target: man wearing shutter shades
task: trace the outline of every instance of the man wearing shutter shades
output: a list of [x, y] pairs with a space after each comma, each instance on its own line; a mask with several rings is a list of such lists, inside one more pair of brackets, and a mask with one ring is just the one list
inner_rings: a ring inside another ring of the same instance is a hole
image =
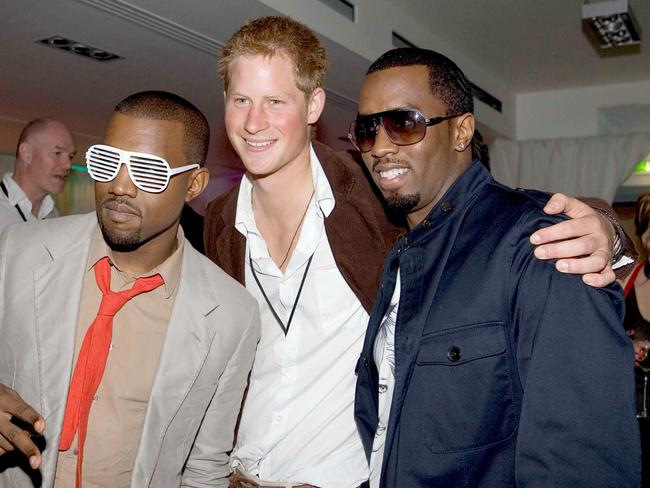
[[411, 48], [388, 51], [370, 66], [361, 92], [358, 115], [351, 128], [351, 137], [388, 206], [406, 216], [410, 230], [388, 254], [380, 290], [357, 367], [356, 418], [370, 464], [370, 487], [485, 487], [508, 486], [634, 487], [640, 484], [639, 432], [635, 412], [631, 346], [622, 326], [623, 302], [619, 285], [598, 289], [584, 286], [577, 275], [557, 273], [550, 262], [536, 259], [528, 235], [559, 220], [544, 214], [545, 196], [510, 189], [495, 182], [470, 150], [474, 133], [473, 105], [470, 85], [461, 70], [449, 59], [433, 51]]
[[258, 306], [247, 292], [188, 243], [178, 222], [184, 204], [202, 193], [209, 178], [203, 166], [209, 139], [208, 123], [199, 110], [181, 97], [165, 92], [142, 92], [126, 98], [115, 107], [102, 144], [90, 147], [86, 156], [89, 174], [95, 181], [96, 213], [10, 227], [0, 238], [0, 385], [0, 451], [0, 485], [4, 487], [128, 487], [227, 486], [234, 427], [259, 334]]

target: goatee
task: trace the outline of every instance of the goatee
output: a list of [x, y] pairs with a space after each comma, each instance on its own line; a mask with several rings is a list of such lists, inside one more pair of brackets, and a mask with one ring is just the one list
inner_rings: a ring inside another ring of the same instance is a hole
[[118, 252], [131, 252], [139, 248], [144, 243], [141, 239], [141, 232], [138, 230], [126, 235], [121, 235], [111, 232], [104, 224], [101, 217], [99, 216], [98, 221], [104, 240], [111, 250]]
[[420, 200], [420, 193], [404, 195], [397, 193], [391, 193], [386, 195], [385, 196], [386, 204], [389, 209], [397, 214], [407, 214], [417, 206]]

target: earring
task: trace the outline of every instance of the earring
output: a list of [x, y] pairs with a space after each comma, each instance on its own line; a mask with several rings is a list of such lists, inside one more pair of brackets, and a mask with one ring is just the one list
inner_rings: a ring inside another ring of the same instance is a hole
[[465, 148], [465, 143], [461, 141], [459, 144], [459, 148], [460, 150], [464, 150]]

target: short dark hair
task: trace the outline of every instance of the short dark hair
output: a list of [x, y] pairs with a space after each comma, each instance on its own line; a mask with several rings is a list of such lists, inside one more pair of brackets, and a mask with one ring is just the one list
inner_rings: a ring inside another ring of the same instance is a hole
[[114, 111], [125, 115], [139, 118], [160, 120], [177, 121], [182, 123], [184, 130], [184, 145], [183, 150], [188, 163], [198, 163], [202, 166], [205, 162], [209, 143], [210, 131], [208, 121], [201, 111], [187, 100], [175, 94], [163, 91], [144, 91], [129, 96], [116, 105]]
[[[398, 48], [388, 51], [379, 57], [368, 69], [367, 74], [382, 70], [396, 67], [415, 66], [420, 65], [428, 68], [431, 93], [446, 106], [446, 115], [474, 113], [474, 104], [471, 84], [461, 69], [449, 58], [435, 51], [426, 49], [408, 47], [410, 48]], [[488, 159], [484, 163], [489, 169], [489, 157], [486, 146], [480, 134], [475, 130], [471, 143], [472, 159]]]
[[471, 85], [462, 71], [452, 60], [437, 52], [430, 50], [418, 48], [399, 48], [388, 51], [381, 56], [368, 68], [367, 74], [390, 68], [419, 65], [426, 66], [429, 71], [429, 77], [431, 92], [437, 98], [446, 106], [448, 114], [455, 114], [474, 113], [474, 108]]

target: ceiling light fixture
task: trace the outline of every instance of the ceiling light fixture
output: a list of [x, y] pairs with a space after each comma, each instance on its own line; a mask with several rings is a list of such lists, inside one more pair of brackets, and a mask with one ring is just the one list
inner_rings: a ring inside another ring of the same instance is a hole
[[53, 36], [49, 38], [38, 40], [35, 42], [44, 44], [48, 46], [60, 49], [89, 58], [102, 62], [110, 61], [120, 59], [124, 59], [120, 56], [101, 49], [97, 48], [72, 40], [59, 36]]
[[633, 46], [641, 43], [641, 33], [627, 0], [607, 0], [583, 4], [582, 10], [582, 19], [585, 26], [595, 38], [598, 44], [601, 49], [608, 49], [614, 47]]

